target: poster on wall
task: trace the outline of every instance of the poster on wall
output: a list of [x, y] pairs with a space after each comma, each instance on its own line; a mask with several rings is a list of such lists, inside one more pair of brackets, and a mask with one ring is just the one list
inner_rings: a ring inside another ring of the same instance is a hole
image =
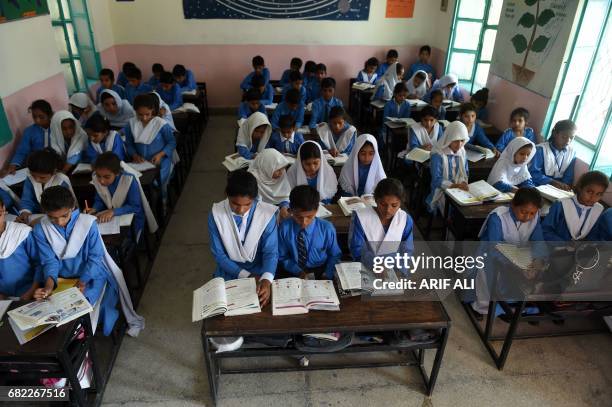
[[386, 11], [385, 18], [412, 18], [414, 13], [415, 0], [387, 0]]
[[186, 19], [258, 19], [262, 20], [279, 19], [352, 21], [365, 20], [369, 19], [370, 0], [310, 0], [293, 2], [286, 0], [183, 0], [184, 15]]
[[49, 14], [49, 8], [48, 10], [47, 0], [0, 0], [0, 23], [3, 23], [24, 18], [32, 17], [40, 15]]
[[501, 15], [490, 69], [492, 73], [504, 79], [517, 84], [545, 97], [551, 97], [554, 89], [571, 30], [578, 4], [578, 0], [505, 0]]

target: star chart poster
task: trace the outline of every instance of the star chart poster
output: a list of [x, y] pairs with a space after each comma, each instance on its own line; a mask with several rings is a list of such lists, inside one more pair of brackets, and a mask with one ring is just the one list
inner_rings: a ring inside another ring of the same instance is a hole
[[344, 21], [369, 20], [370, 0], [183, 0], [184, 14], [186, 19], [263, 19], [327, 20]]

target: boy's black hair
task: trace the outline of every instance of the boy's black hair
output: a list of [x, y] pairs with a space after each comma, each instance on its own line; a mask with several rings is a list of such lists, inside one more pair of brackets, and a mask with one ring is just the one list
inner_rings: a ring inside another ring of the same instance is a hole
[[258, 75], [253, 75], [251, 79], [251, 86], [254, 88], [259, 88], [266, 85], [265, 79], [263, 75], [257, 74]]
[[0, 198], [0, 208], [6, 208], [6, 206], [3, 200]]
[[424, 45], [420, 47], [419, 54], [425, 51], [429, 53], [430, 55], [431, 53], [431, 47], [428, 45]]
[[378, 66], [379, 64], [378, 58], [372, 57], [367, 60], [366, 61], [364, 65], [364, 69], [367, 69], [368, 66]]
[[608, 189], [609, 185], [609, 177], [602, 172], [598, 171], [590, 171], [580, 176], [574, 188], [575, 192], [577, 193], [584, 188], [589, 185], [593, 185], [593, 184], [601, 186], [606, 190]]
[[187, 71], [184, 65], [178, 64], [174, 66], [172, 72], [173, 76], [178, 77], [182, 76], [186, 76], [187, 72]]
[[45, 148], [45, 149], [36, 151], [30, 154], [27, 159], [27, 167], [31, 173], [52, 174], [63, 168], [63, 161], [60, 155], [56, 151], [51, 148]]
[[290, 66], [293, 67], [297, 67], [298, 70], [301, 69], [301, 68], [303, 64], [302, 59], [298, 57], [293, 57], [290, 62]]
[[335, 106], [330, 109], [329, 116], [329, 120], [339, 117], [346, 119], [345, 109], [341, 106]]
[[483, 103], [486, 107], [488, 100], [489, 91], [487, 87], [481, 89], [474, 93], [471, 97], [471, 99], [476, 100]]
[[53, 111], [51, 106], [49, 102], [43, 99], [37, 99], [39, 100], [35, 100], [28, 108], [29, 113], [30, 112], [34, 110], [39, 110], [41, 111], [51, 118], [53, 114]]
[[430, 100], [432, 100], [436, 97], [442, 97], [443, 99], [444, 95], [441, 89], [436, 89], [432, 91], [430, 95]]
[[526, 122], [528, 120], [530, 115], [528, 110], [522, 107], [520, 107], [515, 109], [511, 112], [510, 118], [511, 120], [516, 116], [523, 117]]
[[557, 122], [556, 123], [551, 132], [551, 138], [555, 136], [557, 134], [561, 132], [570, 131], [576, 131], [577, 127], [575, 123], [571, 120], [561, 120]]
[[389, 49], [386, 55], [386, 58], [398, 58], [399, 56], [399, 55], [398, 51], [394, 49]]
[[321, 82], [321, 89], [335, 88], [336, 86], [336, 82], [334, 78], [330, 77], [325, 77], [327, 78], [323, 78]]
[[437, 119], [438, 115], [438, 113], [434, 107], [430, 105], [427, 105], [421, 109], [420, 114], [421, 119], [428, 116], [433, 117]]
[[147, 108], [153, 110], [155, 115], [157, 115], [159, 108], [159, 104], [154, 95], [150, 94], [139, 94], [134, 99], [133, 107], [135, 111], [142, 107]]
[[279, 119], [279, 128], [282, 129], [287, 129], [292, 128], [294, 127], [296, 122], [294, 117], [290, 115], [282, 115]]
[[105, 119], [99, 112], [95, 112], [91, 117], [89, 117], [85, 124], [84, 128], [98, 133], [101, 132], [106, 132], [110, 131], [111, 127], [109, 120]]
[[109, 98], [114, 100], [114, 96], [107, 92], [102, 91], [100, 95], [100, 102], [103, 103], [104, 103], [105, 100], [109, 99]]
[[165, 71], [165, 70], [162, 64], [158, 63], [154, 63], [152, 66], [152, 72], [155, 73], [161, 73]]
[[464, 113], [471, 112], [476, 112], [476, 107], [471, 103], [463, 103], [460, 108], [460, 118]]
[[225, 190], [226, 195], [229, 197], [240, 196], [247, 196], [252, 199], [258, 198], [258, 188], [257, 179], [249, 172], [245, 170], [239, 170], [229, 173]]
[[135, 68], [136, 66], [134, 63], [130, 62], [124, 62], [122, 66], [122, 72], [125, 74], [127, 74], [127, 71], [132, 68]]
[[539, 191], [535, 188], [531, 187], [525, 188], [519, 188], [516, 192], [511, 202], [513, 206], [522, 206], [527, 204], [531, 204], [535, 205], [538, 209], [542, 208], [543, 202], [542, 196]]
[[133, 78], [139, 80], [143, 79], [142, 78], [142, 73], [140, 69], [136, 67], [135, 67], [128, 69], [125, 73], [126, 77], [129, 79]]
[[305, 142], [300, 146], [299, 151], [301, 162], [306, 160], [315, 158], [322, 159], [321, 154], [320, 148], [316, 142]]
[[299, 104], [301, 100], [301, 95], [299, 90], [292, 88], [287, 91], [286, 96], [286, 102], [292, 104]]
[[47, 188], [42, 193], [40, 202], [42, 210], [46, 213], [63, 209], [68, 208], [74, 209], [76, 205], [75, 199], [71, 191], [66, 187], [58, 185]]
[[104, 152], [98, 156], [92, 166], [94, 170], [101, 169], [107, 169], [115, 174], [119, 174], [122, 170], [121, 165], [121, 161], [117, 155], [112, 152]]
[[395, 196], [399, 198], [402, 203], [404, 199], [404, 188], [401, 182], [396, 179], [392, 178], [387, 178], [380, 181], [375, 188], [374, 192], [374, 196], [375, 200], [379, 200], [386, 196]]
[[173, 77], [172, 73], [166, 71], [166, 72], [161, 73], [159, 81], [164, 84], [174, 84], [175, 82], [174, 75]]
[[258, 55], [252, 58], [252, 65], [253, 67], [260, 66], [265, 66], [264, 58], [262, 56]]
[[317, 63], [316, 71], [322, 71], [327, 72], [327, 68], [325, 64], [321, 63], [319, 63], [318, 65]]
[[294, 82], [299, 80], [303, 80], [303, 78], [302, 74], [298, 71], [291, 71], [289, 74], [289, 80], [290, 82]]
[[261, 100], [261, 98], [262, 96], [260, 91], [259, 90], [255, 88], [252, 88], [248, 90], [245, 95], [245, 99], [246, 101]]
[[99, 73], [99, 77], [106, 76], [108, 76], [114, 84], [115, 78], [114, 72], [111, 69], [107, 68], [102, 68]]
[[310, 60], [306, 62], [304, 66], [304, 73], [315, 73], [317, 69], [317, 65], [315, 61]]
[[312, 187], [308, 185], [301, 185], [294, 188], [291, 190], [289, 198], [290, 202], [290, 209], [294, 211], [314, 211], [318, 210], [320, 198], [320, 195], [317, 189]]
[[401, 92], [408, 92], [407, 86], [406, 86], [405, 82], [401, 81], [397, 83], [394, 88], [393, 93], [394, 96]]
[[424, 72], [420, 71], [415, 74], [415, 77], [420, 79], [424, 81], [427, 79], [427, 75]]

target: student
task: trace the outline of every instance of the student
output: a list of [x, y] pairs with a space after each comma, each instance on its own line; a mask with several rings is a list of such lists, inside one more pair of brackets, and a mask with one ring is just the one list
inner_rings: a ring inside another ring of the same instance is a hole
[[429, 103], [436, 110], [437, 114], [437, 120], [446, 120], [446, 109], [443, 105], [444, 96], [441, 90], [437, 89], [430, 93], [431, 99]]
[[[119, 301], [129, 327], [127, 333], [131, 336], [137, 336], [144, 327], [144, 319], [134, 311], [129, 293], [122, 273], [107, 252], [93, 216], [79, 213], [74, 197], [70, 191], [60, 185], [46, 189], [42, 196], [41, 204], [47, 216], [34, 228], [33, 235], [40, 253], [43, 287], [36, 290], [33, 296], [38, 300], [47, 299], [56, 286], [58, 278], [79, 278], [78, 286], [92, 306], [100, 301], [100, 317], [102, 321], [104, 335], [109, 336], [119, 316], [116, 307]], [[91, 327], [95, 329], [96, 323]]]
[[379, 181], [386, 178], [386, 175], [379, 155], [377, 142], [374, 136], [367, 134], [363, 134], [356, 138], [355, 145], [347, 161], [342, 168], [339, 178], [339, 183], [342, 196], [361, 196], [365, 194], [373, 194], [375, 188]]
[[346, 115], [344, 109], [339, 106], [331, 108], [329, 115], [328, 123], [323, 122], [317, 126], [317, 133], [319, 137], [319, 142], [322, 148], [327, 150], [334, 158], [341, 154], [350, 154], [356, 139], [357, 131], [355, 127], [349, 124], [346, 120]]
[[609, 185], [609, 181], [607, 176], [601, 172], [597, 171], [591, 171], [582, 175], [579, 179], [574, 188], [575, 196], [555, 202], [542, 222], [544, 237], [546, 241], [565, 241], [582, 240], [586, 239], [598, 220], [603, 211], [603, 206], [598, 202], [602, 197]]
[[407, 100], [408, 90], [404, 82], [398, 82], [395, 86], [393, 90], [393, 98], [386, 103], [383, 112], [383, 122], [389, 120], [390, 117], [397, 118], [410, 118], [411, 114], [411, 109], [410, 104]]
[[279, 268], [285, 273], [292, 277], [305, 278], [312, 273], [316, 279], [333, 279], [336, 264], [340, 262], [342, 254], [337, 241], [336, 230], [330, 222], [316, 217], [320, 198], [318, 191], [312, 187], [305, 184], [294, 188], [290, 195], [290, 206], [291, 218], [283, 221], [279, 226]]
[[408, 152], [414, 148], [420, 148], [428, 151], [432, 151], [433, 147], [442, 139], [444, 130], [437, 119], [437, 111], [431, 106], [425, 106], [420, 112], [420, 122], [410, 125]]
[[126, 62], [122, 65], [122, 69], [117, 78], [117, 84], [125, 88], [129, 82], [127, 78], [127, 72], [131, 69], [136, 68], [135, 64], [131, 62]]
[[490, 149], [498, 157], [500, 153], [486, 135], [483, 129], [477, 122], [477, 116], [476, 107], [470, 103], [465, 103], [460, 106], [459, 119], [466, 125], [470, 139], [468, 144], [481, 146]]
[[125, 148], [124, 143], [120, 135], [117, 131], [111, 130], [110, 122], [100, 115], [94, 115], [89, 119], [85, 125], [85, 130], [88, 136], [88, 141], [85, 153], [85, 162], [94, 163], [99, 155], [108, 152], [112, 152], [122, 161], [126, 160]]
[[535, 134], [532, 128], [526, 127], [529, 117], [529, 113], [527, 109], [520, 107], [511, 111], [510, 122], [511, 127], [505, 130], [497, 142], [496, 147], [501, 153], [511, 140], [516, 137], [524, 137], [536, 144], [536, 139]]
[[402, 65], [397, 62], [389, 67], [386, 71], [384, 75], [379, 77], [376, 86], [377, 86], [372, 96], [372, 100], [380, 100], [387, 101], [391, 100], [395, 86], [397, 83], [401, 82], [404, 74], [404, 69]]
[[424, 100], [429, 102], [431, 99], [431, 92], [438, 90], [442, 91], [443, 95], [443, 99], [446, 99], [461, 103], [464, 101], [463, 95], [459, 86], [457, 76], [453, 74], [448, 74], [435, 81], [428, 95], [425, 96]]
[[22, 224], [6, 220], [7, 209], [4, 202], [0, 199], [0, 300], [5, 300], [9, 297], [18, 297], [23, 301], [27, 301], [31, 300], [38, 285], [37, 279], [39, 259], [37, 248], [29, 226]]
[[164, 119], [171, 127], [173, 131], [177, 131], [175, 126], [173, 117], [172, 112], [170, 108], [167, 103], [165, 103], [161, 96], [156, 92], [154, 91], [150, 93], [154, 98], [156, 102], [156, 106], [158, 109], [158, 116]]
[[321, 88], [320, 97], [313, 101], [312, 106], [312, 113], [309, 127], [311, 130], [316, 128], [319, 123], [328, 122], [331, 109], [335, 107], [343, 107], [343, 104], [341, 100], [335, 97], [335, 89], [336, 83], [333, 78], [324, 78], [321, 83]]
[[385, 62], [379, 65], [377, 70], [376, 73], [379, 79], [380, 78], [387, 72], [387, 71], [389, 67], [398, 62], [399, 56], [398, 51], [394, 49], [390, 49], [387, 53]]
[[[125, 90], [124, 86], [115, 83], [115, 79], [114, 72], [110, 69], [105, 68], [100, 71], [99, 76], [100, 86], [96, 92], [96, 102], [99, 103], [101, 102], [101, 92], [105, 90], [111, 90], [115, 92], [123, 99], [125, 98]], [[127, 85], [127, 79], [126, 81], [126, 87]]]
[[397, 253], [404, 253], [411, 255], [413, 251], [413, 221], [409, 214], [401, 208], [404, 198], [404, 189], [400, 181], [390, 178], [380, 180], [374, 191], [374, 196], [376, 207], [369, 206], [365, 208], [356, 210], [352, 215], [349, 231], [349, 247], [351, 256], [354, 261], [358, 261], [370, 268], [373, 264], [373, 256], [380, 256], [393, 255]]
[[303, 73], [304, 83], [304, 87], [305, 85], [307, 89], [310, 89], [310, 85], [313, 80], [316, 80], [317, 69], [317, 65], [314, 61], [310, 60], [305, 62]]
[[165, 190], [174, 166], [178, 159], [176, 152], [176, 140], [172, 129], [166, 121], [158, 116], [156, 101], [153, 96], [149, 94], [140, 95], [135, 98], [134, 106], [137, 117], [131, 119], [125, 129], [127, 154], [135, 163], [141, 163], [145, 161], [149, 161], [153, 164], [160, 167], [160, 174], [162, 185], [162, 193], [166, 195]]
[[574, 168], [576, 157], [576, 153], [572, 145], [573, 140], [577, 129], [575, 123], [570, 120], [561, 120], [555, 124], [550, 137], [547, 141], [537, 146], [535, 155], [530, 164], [529, 170], [532, 176], [534, 184], [538, 186], [549, 184], [564, 190], [571, 190], [571, 186], [574, 178]]
[[377, 70], [379, 63], [375, 57], [371, 57], [365, 62], [363, 70], [359, 72], [356, 78], [356, 82], [375, 84], [378, 77]]
[[488, 177], [487, 182], [501, 192], [516, 192], [517, 188], [530, 187], [535, 187], [528, 169], [528, 165], [535, 154], [535, 146], [531, 141], [524, 138], [517, 138], [512, 140], [493, 167]]
[[187, 69], [184, 65], [178, 64], [173, 67], [172, 74], [181, 92], [184, 93], [195, 94], [197, 88], [197, 84], [194, 75], [192, 71]]
[[298, 71], [292, 71], [289, 76], [289, 81], [290, 83], [284, 86], [282, 92], [282, 100], [284, 100], [287, 92], [291, 89], [295, 89], [300, 92], [301, 98], [302, 103], [306, 104], [307, 96], [307, 89], [303, 85], [303, 79], [302, 74]]
[[336, 194], [338, 185], [335, 173], [333, 169], [326, 160], [320, 145], [313, 141], [305, 141], [300, 147], [298, 151], [295, 163], [288, 169], [287, 174], [291, 187], [294, 188], [299, 185], [309, 185], [318, 190], [323, 204], [329, 204]]
[[96, 107], [87, 94], [82, 92], [77, 92], [72, 95], [69, 100], [69, 110], [79, 121], [82, 127], [86, 122], [96, 111]]
[[285, 170], [290, 164], [283, 154], [274, 149], [266, 148], [260, 153], [256, 157], [248, 170], [257, 180], [259, 194], [258, 199], [263, 202], [270, 204], [280, 206], [280, 218], [285, 220], [289, 215], [289, 196], [291, 189], [286, 174]]
[[612, 209], [608, 207], [599, 218], [595, 226], [592, 230], [589, 236], [589, 240], [596, 241], [612, 241]]
[[3, 207], [0, 211], [5, 211], [12, 214], [18, 214], [20, 199], [6, 183], [3, 179], [0, 179], [0, 199], [3, 203]]
[[289, 77], [292, 71], [293, 72], [300, 72], [303, 63], [301, 59], [297, 57], [295, 57], [291, 59], [290, 64], [290, 68], [284, 71], [281, 77], [280, 81], [280, 85], [284, 87], [290, 83], [290, 79]]
[[431, 181], [431, 191], [426, 201], [430, 212], [435, 213], [438, 209], [440, 213], [444, 213], [445, 200], [444, 191], [449, 188], [458, 188], [468, 191], [468, 164], [465, 153], [464, 145], [469, 139], [468, 132], [466, 126], [458, 120], [450, 123], [444, 131], [442, 139], [433, 147], [430, 161]]
[[408, 81], [406, 81], [406, 85], [408, 92], [408, 99], [422, 99], [426, 95], [427, 91], [427, 74], [424, 70], [419, 70], [412, 75]]
[[264, 83], [267, 85], [270, 80], [270, 74], [269, 70], [265, 66], [264, 58], [258, 55], [252, 58], [252, 63], [253, 71], [248, 74], [241, 83], [240, 87], [244, 92], [250, 88], [252, 77], [256, 75], [262, 75], [264, 79]]
[[115, 92], [111, 90], [104, 90], [99, 97], [101, 101], [97, 108], [97, 110], [102, 116], [108, 120], [113, 128], [123, 129], [127, 125], [130, 119], [134, 118], [135, 114], [134, 110], [131, 105], [127, 100], [123, 99]]
[[289, 154], [295, 156], [299, 148], [304, 141], [303, 134], [296, 132], [295, 119], [289, 115], [280, 116], [279, 123], [279, 129], [273, 133], [266, 147], [267, 148], [275, 149], [283, 154]]
[[86, 133], [81, 127], [80, 123], [70, 112], [63, 110], [55, 113], [51, 121], [51, 126], [50, 147], [60, 155], [65, 163], [62, 172], [67, 173], [81, 161], [82, 155], [86, 147], [88, 137]]
[[167, 103], [171, 110], [173, 111], [179, 108], [183, 105], [183, 100], [181, 91], [179, 86], [175, 82], [173, 75], [169, 72], [163, 72], [160, 77], [160, 84], [156, 90], [156, 91], [161, 97], [164, 102]]
[[65, 174], [59, 171], [63, 164], [60, 156], [53, 150], [49, 148], [32, 153], [28, 158], [28, 174], [24, 183], [22, 195], [20, 203], [20, 209], [17, 221], [26, 224], [31, 224], [30, 220], [31, 214], [38, 214], [42, 212], [40, 204], [43, 191], [54, 186], [62, 186], [72, 191], [70, 180]]
[[410, 66], [408, 72], [408, 76], [412, 76], [419, 71], [424, 71], [427, 75], [426, 80], [431, 84], [435, 79], [435, 71], [432, 65], [429, 63], [431, 55], [431, 48], [429, 45], [425, 45], [420, 48], [419, 53], [419, 60]]
[[162, 73], [166, 71], [165, 70], [162, 64], [158, 63], [154, 63], [152, 66], [152, 74], [153, 74], [150, 78], [148, 82], [149, 85], [155, 89], [159, 86], [160, 82], [160, 78]]
[[126, 85], [125, 90], [126, 99], [129, 103], [133, 105], [134, 99], [137, 95], [153, 92], [153, 88], [149, 84], [142, 81], [142, 73], [140, 69], [136, 68], [131, 68], [126, 72], [126, 76], [128, 80], [128, 84]]
[[304, 105], [301, 101], [301, 96], [299, 91], [295, 89], [290, 89], [287, 93], [284, 100], [280, 103], [279, 103], [272, 116], [271, 123], [273, 129], [279, 129], [279, 120], [282, 115], [290, 115], [294, 118], [296, 127], [299, 128], [302, 126], [304, 119]]
[[44, 149], [50, 145], [50, 130], [51, 120], [53, 113], [51, 106], [46, 100], [40, 99], [33, 102], [28, 109], [32, 117], [33, 124], [27, 127], [24, 131], [16, 151], [8, 166], [7, 171], [12, 174], [19, 168], [24, 166], [29, 155], [33, 152]]
[[488, 111], [486, 107], [488, 103], [488, 98], [489, 92], [488, 88], [482, 88], [476, 92], [472, 95], [470, 101], [475, 107], [477, 115], [477, 119], [481, 122], [488, 122]]
[[247, 119], [251, 115], [256, 112], [266, 114], [265, 106], [261, 102], [261, 98], [262, 96], [259, 90], [252, 88], [247, 91], [245, 95], [245, 100], [240, 104], [238, 112], [239, 119]]
[[238, 153], [244, 158], [248, 160], [255, 158], [255, 155], [263, 151], [266, 147], [271, 136], [272, 128], [266, 115], [259, 112], [255, 112], [239, 127], [236, 143]]
[[215, 277], [221, 277], [227, 280], [239, 278], [256, 277], [257, 281], [257, 293], [262, 307], [269, 303], [271, 292], [271, 283], [275, 276], [278, 260], [278, 242], [276, 214], [277, 210], [276, 206], [256, 200], [258, 192], [257, 180], [253, 175], [245, 171], [236, 171], [230, 173], [225, 191], [228, 198], [223, 201], [213, 204], [212, 210], [208, 217], [208, 226], [211, 250], [217, 264], [214, 274]]
[[308, 97], [307, 101], [310, 103], [321, 97], [321, 89], [322, 81], [326, 78], [327, 74], [327, 68], [325, 64], [319, 63], [316, 67], [316, 73], [314, 77], [308, 82]]
[[273, 103], [275, 92], [273, 86], [269, 83], [265, 83], [265, 78], [261, 75], [253, 75], [251, 82], [251, 88], [257, 90], [261, 93], [261, 97], [260, 102], [264, 107]]
[[105, 223], [111, 221], [113, 217], [128, 214], [134, 214], [134, 224], [136, 232], [136, 241], [138, 241], [144, 229], [146, 219], [149, 233], [156, 233], [158, 226], [137, 176], [123, 170], [121, 160], [113, 152], [104, 152], [97, 157], [93, 164], [93, 178], [92, 183], [95, 188], [96, 193], [93, 205], [87, 213], [91, 215], [95, 215], [99, 223]]

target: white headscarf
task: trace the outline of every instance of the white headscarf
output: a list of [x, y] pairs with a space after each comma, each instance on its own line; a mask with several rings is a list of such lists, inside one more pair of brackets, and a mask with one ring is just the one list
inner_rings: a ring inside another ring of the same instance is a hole
[[263, 113], [259, 112], [255, 112], [243, 123], [239, 129], [236, 144], [238, 146], [243, 146], [250, 150], [253, 146], [252, 135], [255, 129], [260, 126], [265, 125], [267, 126], [263, 137], [259, 142], [257, 152], [262, 152], [265, 148], [269, 140], [272, 130], [272, 128], [267, 116]]
[[285, 171], [279, 179], [273, 179], [273, 173], [278, 170], [287, 167], [289, 163], [285, 156], [276, 150], [268, 148], [259, 153], [250, 166], [248, 171], [254, 175], [258, 182], [259, 195], [262, 201], [268, 203], [276, 205], [289, 200], [289, 196], [291, 188]]
[[338, 184], [334, 170], [327, 161], [319, 144], [310, 140], [303, 143], [298, 150], [298, 151], [295, 163], [291, 166], [287, 172], [287, 177], [292, 188], [299, 185], [306, 185], [308, 184], [306, 175], [301, 162], [301, 151], [304, 146], [310, 143], [315, 145], [318, 148], [321, 160], [321, 164], [317, 176], [317, 190], [319, 191], [321, 200], [333, 198], [337, 191], [337, 184]]
[[450, 73], [450, 74], [445, 75], [436, 81], [433, 86], [433, 89], [440, 89], [443, 93], [445, 99], [452, 99], [452, 93], [456, 85], [452, 88], [450, 92], [445, 91], [446, 86], [453, 83], [458, 84], [458, 77], [454, 74]]
[[[528, 168], [529, 163], [535, 155], [536, 149], [534, 143], [524, 137], [515, 137], [504, 150], [498, 160], [493, 167], [487, 181], [491, 186], [500, 181], [508, 184], [517, 185], [531, 178]], [[526, 146], [531, 146], [531, 151], [528, 158], [524, 164], [515, 164], [514, 157], [518, 150]]]
[[396, 85], [400, 80], [397, 74], [397, 62], [389, 66], [383, 76], [378, 79], [376, 83], [376, 87], [372, 96], [372, 99], [374, 99], [379, 87], [383, 87], [384, 88], [382, 99], [389, 102], [393, 96], [393, 91]]
[[379, 181], [386, 178], [386, 175], [378, 152], [378, 148], [376, 138], [370, 134], [363, 134], [358, 137], [349, 157], [342, 169], [339, 178], [339, 183], [344, 191], [353, 195], [357, 195], [359, 183], [359, 162], [358, 155], [360, 150], [366, 142], [370, 142], [373, 146], [375, 154], [370, 166], [364, 190], [364, 194], [373, 194], [375, 188]]
[[172, 127], [172, 129], [176, 131], [176, 129], [173, 118], [171, 109], [170, 108], [157, 92], [154, 91], [150, 93], [157, 97], [159, 104], [159, 109], [163, 109], [162, 108], [166, 110], [166, 112], [163, 118], [165, 119], [168, 124]]
[[[61, 111], [55, 112], [51, 120], [50, 129], [50, 147], [64, 158], [67, 159], [83, 151], [86, 145], [88, 138], [86, 132], [82, 129], [81, 124], [74, 116], [71, 112], [63, 110]], [[75, 124], [75, 133], [71, 140], [68, 150], [66, 150], [66, 143], [62, 131], [62, 122], [65, 120], [72, 120]]]
[[80, 115], [79, 120], [82, 126], [84, 125], [89, 117], [95, 112], [96, 108], [95, 104], [93, 102], [86, 93], [81, 92], [77, 92], [72, 95], [69, 100], [69, 104], [77, 107], [81, 109], [85, 109], [89, 108], [90, 110], [88, 114], [84, 112]]
[[[406, 83], [408, 90], [409, 95], [416, 95], [418, 99], [423, 98], [427, 92], [427, 74], [424, 70], [420, 70], [415, 72], [412, 76]], [[421, 84], [417, 87], [415, 87], [413, 81], [418, 73], [421, 73], [425, 75], [425, 78]]]
[[111, 114], [105, 111], [105, 110], [101, 101], [98, 105], [98, 110], [102, 116], [108, 119], [113, 127], [119, 127], [123, 128], [127, 125], [130, 119], [135, 117], [135, 113], [133, 108], [127, 100], [123, 99], [114, 91], [110, 89], [104, 89], [100, 95], [100, 100], [102, 100], [102, 95], [106, 93], [110, 94], [114, 98], [116, 103], [118, 107], [118, 112], [115, 114]]

